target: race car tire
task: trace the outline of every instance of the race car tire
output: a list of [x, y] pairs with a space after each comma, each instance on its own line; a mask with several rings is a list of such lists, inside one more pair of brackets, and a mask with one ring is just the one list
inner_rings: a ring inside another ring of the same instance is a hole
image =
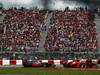
[[42, 64], [44, 65], [42, 66], [46, 68], [51, 67], [52, 64], [45, 63], [46, 64]]

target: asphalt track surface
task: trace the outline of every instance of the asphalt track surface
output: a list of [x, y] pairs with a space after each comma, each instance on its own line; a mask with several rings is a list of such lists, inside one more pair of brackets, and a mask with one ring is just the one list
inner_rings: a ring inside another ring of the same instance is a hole
[[0, 68], [22, 68], [24, 66], [20, 65], [3, 65], [5, 66], [1, 65], [0, 64]]

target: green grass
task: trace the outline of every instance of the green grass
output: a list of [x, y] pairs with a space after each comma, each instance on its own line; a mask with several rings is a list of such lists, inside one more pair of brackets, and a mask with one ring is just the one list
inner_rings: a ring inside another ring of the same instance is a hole
[[41, 68], [0, 68], [0, 74], [29, 74], [42, 75], [100, 75], [100, 71], [66, 71], [60, 70], [62, 71], [56, 70], [48, 70]]

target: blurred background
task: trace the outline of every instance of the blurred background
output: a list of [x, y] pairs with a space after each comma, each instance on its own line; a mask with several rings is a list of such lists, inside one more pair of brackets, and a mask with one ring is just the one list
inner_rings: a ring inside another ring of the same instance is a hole
[[66, 7], [70, 7], [68, 8], [72, 9], [76, 7], [82, 7], [95, 8], [100, 6], [100, 0], [0, 0], [0, 7], [3, 6], [4, 8], [17, 7], [17, 8], [24, 7], [29, 9], [30, 8], [36, 7], [40, 9], [45, 9], [43, 8], [48, 9], [52, 9], [53, 10], [58, 9], [62, 10], [66, 8]]

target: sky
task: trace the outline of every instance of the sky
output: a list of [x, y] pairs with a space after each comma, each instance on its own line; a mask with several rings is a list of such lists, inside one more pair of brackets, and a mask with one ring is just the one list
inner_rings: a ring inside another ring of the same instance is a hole
[[34, 6], [34, 7], [38, 6], [36, 7], [43, 8], [43, 5], [42, 0], [0, 0], [0, 1], [4, 6], [4, 8], [15, 7], [20, 8], [18, 7], [22, 7], [22, 6], [26, 8], [30, 8]]
[[[80, 4], [75, 1], [74, 2], [70, 2], [70, 0], [0, 0], [1, 3], [3, 4], [4, 8], [15, 7], [19, 8], [20, 7], [30, 8], [34, 7], [38, 7], [40, 9], [47, 8], [56, 10], [54, 9], [57, 9], [64, 10], [68, 5], [70, 9], [72, 9], [78, 6], [85, 6], [85, 3], [82, 3]], [[82, 1], [84, 0], [80, 0]], [[85, 1], [86, 1], [87, 0], [85, 0]]]

